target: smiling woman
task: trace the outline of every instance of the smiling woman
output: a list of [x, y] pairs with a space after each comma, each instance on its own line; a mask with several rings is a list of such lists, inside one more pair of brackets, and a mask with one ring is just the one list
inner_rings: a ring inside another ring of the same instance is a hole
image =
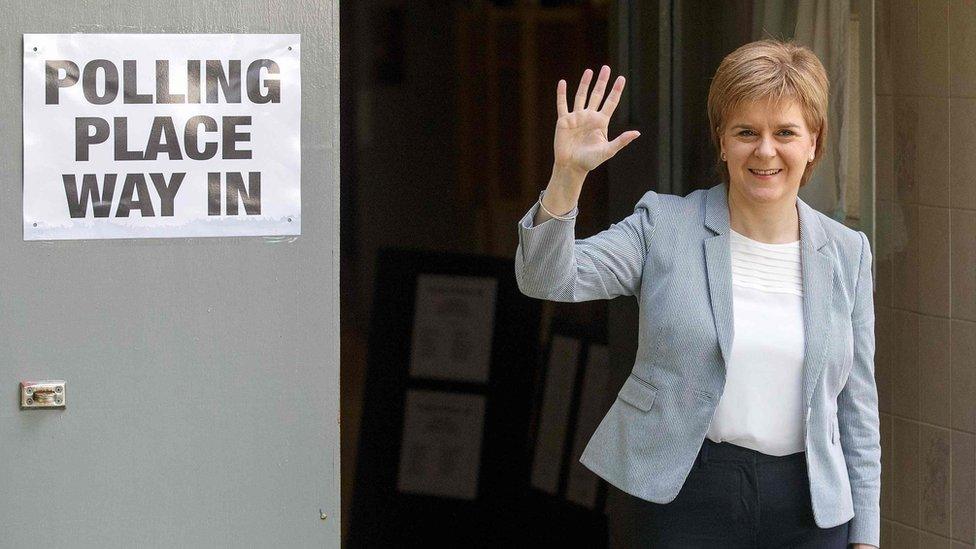
[[[766, 40], [752, 43], [738, 49], [725, 57], [717, 70], [709, 90], [707, 108], [713, 145], [725, 155], [724, 140], [733, 131], [752, 130], [754, 134], [762, 133], [759, 126], [797, 131], [801, 130], [811, 139], [805, 143], [812, 146], [809, 156], [810, 162], [797, 174], [799, 187], [806, 184], [822, 155], [827, 136], [827, 119], [829, 84], [825, 70], [817, 57], [804, 47], [783, 48], [777, 41]], [[730, 166], [725, 166], [725, 158], [721, 158], [718, 171], [724, 182], [730, 183]], [[790, 66], [783, 62], [788, 59]]]
[[[707, 110], [723, 183], [682, 196], [646, 192], [631, 215], [590, 238], [575, 239], [574, 224], [585, 175], [640, 135], [631, 129], [609, 141], [607, 127], [626, 82], [619, 75], [611, 86], [610, 67], [603, 66], [590, 94], [591, 70], [584, 71], [570, 111], [564, 80], [557, 83], [553, 173], [547, 189], [519, 222], [515, 269], [520, 290], [531, 297], [574, 302], [631, 295], [639, 299], [638, 351], [633, 371], [580, 457], [580, 462], [639, 503], [640, 545], [658, 547], [818, 547], [839, 549], [880, 544], [880, 439], [877, 391], [874, 376], [874, 329], [872, 255], [866, 234], [851, 229], [812, 208], [798, 197], [822, 154], [827, 135], [828, 79], [822, 63], [811, 50], [793, 43], [765, 40], [744, 45], [724, 58], [711, 82]], [[661, 352], [695, 340], [698, 352]]]

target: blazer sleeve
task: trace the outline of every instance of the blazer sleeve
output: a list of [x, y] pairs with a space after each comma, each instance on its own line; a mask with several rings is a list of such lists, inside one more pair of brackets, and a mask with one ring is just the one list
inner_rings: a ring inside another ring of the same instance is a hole
[[875, 321], [873, 301], [872, 258], [869, 241], [864, 233], [859, 231], [862, 242], [852, 319], [854, 354], [852, 368], [845, 386], [838, 397], [838, 421], [842, 448], [845, 458], [852, 492], [855, 515], [852, 519], [848, 543], [864, 543], [880, 547], [880, 518], [881, 454], [877, 392], [874, 371], [875, 338], [874, 329]]
[[585, 239], [575, 239], [575, 220], [550, 219], [534, 227], [533, 220], [540, 207], [538, 200], [517, 224], [519, 241], [515, 259], [515, 271], [518, 287], [527, 296], [554, 301], [575, 302], [599, 299], [608, 299], [621, 295], [636, 295], [639, 291], [644, 262], [660, 207], [658, 193], [648, 190], [636, 205], [634, 213], [597, 234]]

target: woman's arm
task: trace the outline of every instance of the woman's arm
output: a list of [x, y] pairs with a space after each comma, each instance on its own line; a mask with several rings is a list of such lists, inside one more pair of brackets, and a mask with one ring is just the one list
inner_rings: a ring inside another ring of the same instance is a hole
[[880, 546], [880, 495], [881, 455], [877, 392], [874, 371], [875, 338], [874, 329], [875, 321], [873, 301], [872, 255], [867, 237], [863, 232], [859, 232], [862, 242], [862, 248], [852, 316], [854, 352], [854, 362], [847, 382], [838, 399], [838, 416], [842, 449], [845, 456], [852, 492], [855, 516], [852, 520], [849, 538], [850, 543]]
[[[648, 220], [652, 196], [644, 206], [639, 204], [633, 215], [595, 236], [576, 242], [574, 234], [576, 206], [586, 174], [610, 158], [640, 135], [637, 131], [624, 132], [612, 141], [608, 140], [609, 121], [620, 99], [625, 83], [624, 76], [618, 76], [604, 102], [604, 96], [610, 76], [610, 68], [604, 64], [591, 93], [589, 89], [592, 72], [589, 68], [584, 71], [570, 112], [566, 97], [566, 81], [557, 82], [556, 96], [557, 118], [554, 139], [554, 157], [553, 172], [543, 198], [534, 205], [518, 224], [519, 244], [516, 254], [516, 276], [520, 290], [531, 297], [561, 301], [581, 301], [636, 293], [646, 251], [647, 226], [653, 226], [653, 219]], [[554, 220], [540, 205], [561, 218]]]
[[636, 205], [634, 213], [597, 234], [582, 240], [575, 240], [575, 221], [549, 220], [537, 226], [532, 225], [532, 218], [540, 208], [538, 202], [527, 212], [518, 225], [519, 243], [515, 259], [516, 280], [522, 293], [531, 297], [555, 301], [574, 302], [598, 299], [608, 299], [621, 295], [635, 295], [639, 292], [642, 272], [651, 237], [655, 229], [660, 205], [657, 193], [649, 190]]

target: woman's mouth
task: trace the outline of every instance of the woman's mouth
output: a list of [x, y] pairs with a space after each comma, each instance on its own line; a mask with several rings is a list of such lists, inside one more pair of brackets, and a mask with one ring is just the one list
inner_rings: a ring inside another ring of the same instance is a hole
[[765, 170], [749, 169], [750, 173], [757, 176], [762, 177], [770, 177], [775, 175], [782, 171], [782, 169], [773, 169]]

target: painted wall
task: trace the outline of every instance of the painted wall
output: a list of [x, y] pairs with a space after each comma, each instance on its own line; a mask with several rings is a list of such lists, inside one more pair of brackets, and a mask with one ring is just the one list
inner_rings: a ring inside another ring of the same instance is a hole
[[[0, 103], [0, 180], [5, 190], [0, 209], [0, 546], [125, 547], [339, 546], [339, 316], [338, 283], [339, 68], [338, 5], [337, 1], [85, 1], [62, 3], [1, 0], [0, 67], [8, 80], [6, 100]], [[22, 241], [22, 33], [300, 33], [302, 37], [302, 236], [293, 239], [223, 238], [49, 242]], [[17, 385], [22, 379], [66, 379], [67, 409], [20, 411]]]

